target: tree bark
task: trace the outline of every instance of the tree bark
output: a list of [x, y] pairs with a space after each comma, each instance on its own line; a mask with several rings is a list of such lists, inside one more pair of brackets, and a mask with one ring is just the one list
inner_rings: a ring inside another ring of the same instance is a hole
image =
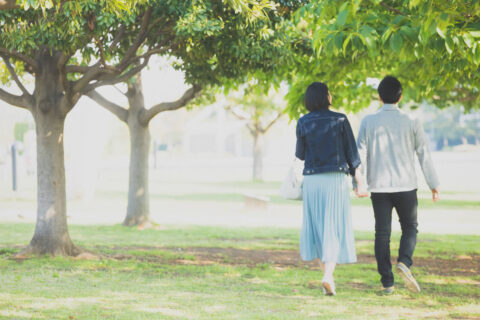
[[264, 134], [258, 130], [257, 129], [253, 135], [254, 142], [253, 151], [253, 180], [257, 180], [262, 181], [263, 179], [263, 164]]
[[150, 211], [149, 206], [149, 186], [148, 182], [149, 168], [149, 156], [150, 142], [149, 121], [145, 122], [140, 121], [141, 114], [145, 109], [140, 74], [138, 74], [131, 83], [128, 84], [128, 90], [127, 95], [129, 102], [129, 112], [127, 122], [130, 134], [130, 147], [129, 186], [128, 197], [127, 214], [123, 223], [126, 226], [142, 225], [148, 223]]
[[41, 50], [37, 58], [39, 69], [36, 75], [34, 96], [35, 104], [32, 111], [36, 126], [37, 144], [37, 217], [35, 231], [29, 247], [25, 250], [23, 254], [45, 254], [75, 256], [82, 252], [73, 243], [68, 232], [66, 208], [66, 196], [63, 137], [64, 133], [64, 124], [66, 116], [65, 105], [61, 83], [61, 77], [58, 64], [61, 55], [55, 53], [51, 54], [49, 50]]

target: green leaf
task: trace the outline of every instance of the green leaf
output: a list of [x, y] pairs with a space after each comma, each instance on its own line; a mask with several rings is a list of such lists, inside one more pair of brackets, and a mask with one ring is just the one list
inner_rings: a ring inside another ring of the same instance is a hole
[[444, 40], [446, 36], [445, 35], [444, 29], [443, 31], [440, 27], [437, 27], [436, 30], [440, 37], [442, 37]]
[[335, 46], [338, 51], [341, 51], [343, 48], [343, 41], [344, 37], [343, 32], [339, 32], [335, 37]]
[[403, 45], [403, 41], [402, 37], [400, 33], [396, 33], [392, 35], [389, 42], [391, 49], [396, 52], [399, 53]]
[[451, 54], [452, 54], [454, 45], [454, 43], [451, 37], [449, 35], [447, 38], [446, 36], [445, 43], [445, 47], [448, 53]]
[[382, 34], [381, 38], [382, 44], [385, 44], [386, 42], [389, 38], [393, 30], [390, 28], [389, 28]]
[[336, 20], [336, 24], [339, 26], [344, 26], [346, 22], [348, 14], [348, 10], [344, 9], [346, 10], [341, 11], [338, 15]]
[[421, 0], [410, 0], [409, 3], [409, 8], [411, 9], [417, 6], [421, 3]]
[[352, 33], [348, 34], [348, 35], [343, 43], [343, 49], [342, 47], [344, 54], [346, 51], [346, 49], [353, 35], [353, 33]]
[[468, 48], [472, 48], [472, 44], [473, 45], [475, 40], [473, 38], [470, 34], [466, 33], [463, 36], [464, 41]]
[[473, 37], [478, 38], [480, 38], [480, 31], [470, 31], [470, 35]]
[[391, 23], [395, 25], [398, 25], [402, 23], [405, 18], [405, 16], [400, 15], [398, 16], [397, 16], [393, 19]]

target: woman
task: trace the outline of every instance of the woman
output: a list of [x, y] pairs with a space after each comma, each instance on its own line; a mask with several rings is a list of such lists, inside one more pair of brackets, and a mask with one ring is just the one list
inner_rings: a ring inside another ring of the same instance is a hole
[[314, 82], [307, 88], [305, 96], [305, 105], [309, 113], [303, 116], [298, 120], [296, 132], [297, 136], [296, 151], [296, 157], [305, 160], [303, 190], [303, 222], [300, 239], [300, 252], [303, 260], [310, 261], [319, 258], [323, 274], [322, 285], [326, 295], [336, 295], [333, 274], [337, 263], [356, 263], [356, 255], [350, 209], [349, 186], [347, 178], [348, 173], [359, 182], [359, 178], [355, 176], [356, 169], [360, 164], [359, 156], [352, 130], [347, 117], [343, 114], [329, 110], [332, 99], [326, 84], [319, 82]]

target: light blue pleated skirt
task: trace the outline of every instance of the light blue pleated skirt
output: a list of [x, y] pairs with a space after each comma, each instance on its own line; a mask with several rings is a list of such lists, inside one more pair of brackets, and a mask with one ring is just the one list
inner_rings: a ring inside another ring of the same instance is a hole
[[331, 172], [304, 176], [303, 187], [303, 220], [300, 238], [300, 253], [303, 260], [308, 261], [319, 258], [324, 262], [349, 263], [357, 262], [351, 215], [349, 187], [346, 174], [338, 172]]

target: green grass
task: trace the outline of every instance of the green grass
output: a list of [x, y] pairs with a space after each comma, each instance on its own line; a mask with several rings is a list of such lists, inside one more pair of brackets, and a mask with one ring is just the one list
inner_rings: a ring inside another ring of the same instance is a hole
[[[199, 202], [206, 202], [239, 203], [244, 201], [244, 195], [251, 194], [268, 197], [272, 204], [300, 206], [300, 201], [285, 200], [279, 196], [279, 191], [281, 182], [275, 181], [266, 181], [268, 182], [254, 181], [216, 182], [201, 183], [189, 182], [187, 190], [185, 190], [185, 183], [175, 183], [171, 181], [156, 180], [151, 183], [150, 200], [165, 200]], [[428, 209], [475, 210], [480, 210], [480, 200], [477, 200], [476, 192], [463, 192], [445, 191], [441, 190], [441, 199], [436, 203], [432, 203], [430, 191], [420, 190], [418, 194], [419, 207], [423, 209]], [[108, 189], [100, 188], [96, 192], [96, 199], [109, 200], [125, 200], [128, 192], [116, 190], [119, 185], [111, 184]], [[14, 198], [2, 197], [0, 199], [3, 203], [15, 204], [16, 206], [35, 203], [35, 194], [31, 194], [31, 197]], [[351, 201], [352, 206], [371, 206], [371, 202], [369, 198], [355, 198], [352, 192]]]
[[[61, 257], [51, 258], [40, 257], [18, 262], [11, 258], [31, 237], [34, 226], [30, 224], [0, 224], [0, 319], [309, 319], [445, 319], [449, 318], [476, 319], [480, 316], [480, 293], [478, 268], [472, 272], [470, 263], [478, 263], [480, 236], [445, 236], [420, 234], [415, 257], [419, 262], [414, 270], [424, 291], [419, 294], [412, 294], [399, 285], [395, 294], [387, 297], [378, 295], [378, 277], [372, 257], [373, 249], [373, 234], [364, 232], [356, 233], [357, 247], [361, 263], [339, 266], [336, 272], [338, 295], [334, 297], [323, 297], [320, 284], [321, 274], [315, 264], [302, 263], [298, 255], [298, 229], [194, 227], [165, 227], [159, 230], [140, 230], [118, 226], [70, 226], [70, 232], [75, 243], [102, 256], [100, 260], [87, 261]], [[274, 256], [278, 253], [288, 253], [294, 257], [294, 264], [283, 264]], [[392, 249], [397, 250], [399, 234], [393, 234]], [[201, 255], [210, 250], [218, 250], [220, 254]], [[232, 251], [246, 255], [240, 259]]]
[[[244, 202], [244, 194], [253, 194], [246, 189], [245, 192], [217, 193], [194, 193], [172, 194], [167, 194], [151, 193], [151, 200], [165, 200], [190, 201], [231, 202]], [[430, 198], [423, 198], [419, 197], [418, 201], [421, 208], [426, 209], [452, 209], [471, 210], [480, 208], [480, 201], [471, 200], [443, 199], [435, 204]], [[275, 193], [270, 192], [267, 191], [253, 192], [254, 194], [268, 197], [273, 204], [290, 205], [301, 205], [300, 201], [285, 200]], [[126, 193], [119, 191], [98, 192], [98, 197], [106, 199], [120, 199], [126, 197]], [[351, 204], [354, 206], [371, 206], [371, 202], [369, 198], [359, 198], [351, 197]]]

